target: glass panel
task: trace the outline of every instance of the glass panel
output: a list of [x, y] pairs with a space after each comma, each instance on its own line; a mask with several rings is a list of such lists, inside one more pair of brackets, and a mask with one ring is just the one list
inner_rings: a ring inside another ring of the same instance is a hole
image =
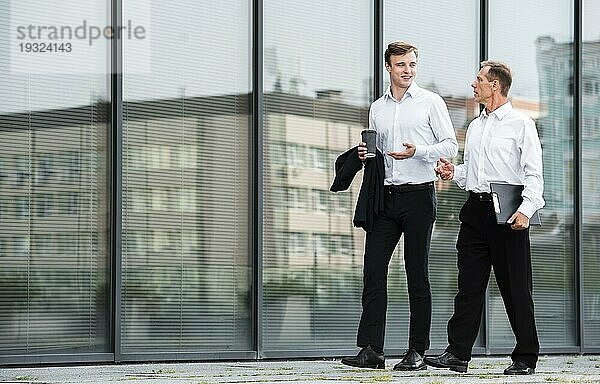
[[149, 32], [152, 42], [149, 53], [135, 40], [124, 40], [123, 192], [122, 245], [121, 345], [123, 353], [197, 352], [248, 351], [251, 347], [251, 273], [249, 232], [250, 114], [250, 1], [226, 0], [217, 3], [187, 0], [175, 3], [127, 1], [123, 2], [124, 20], [133, 19], [151, 9]]
[[[90, 0], [66, 4], [56, 1], [29, 0], [25, 1], [3, 1], [0, 5], [0, 28], [4, 37], [0, 40], [0, 220], [0, 356], [21, 355], [83, 354], [110, 351], [109, 256], [108, 138], [110, 105], [108, 40], [102, 37], [90, 42], [69, 35], [49, 41], [48, 29], [75, 29], [83, 25], [99, 28], [107, 25], [110, 13], [107, 2]], [[64, 51], [66, 43], [71, 46], [72, 52]]]
[[584, 317], [583, 322], [584, 332], [583, 347], [600, 347], [600, 251], [600, 178], [597, 173], [600, 167], [600, 25], [597, 21], [600, 17], [600, 2], [591, 0], [583, 0], [583, 62], [582, 126], [582, 151], [583, 215], [583, 271], [582, 282], [584, 291], [583, 304]]
[[[572, 45], [573, 15], [572, 2], [564, 0], [532, 1], [505, 0], [490, 2], [490, 58], [504, 61], [513, 69], [513, 85], [509, 95], [514, 107], [535, 119], [543, 150], [545, 188], [544, 193], [546, 205], [541, 212], [543, 227], [531, 229], [534, 298], [536, 319], [541, 347], [564, 347], [577, 345], [573, 223], [573, 161], [572, 82], [573, 76]], [[497, 286], [492, 283], [490, 301], [490, 342], [492, 347], [513, 347], [515, 342]]]
[[[470, 84], [478, 67], [478, 1], [472, 0], [461, 2], [428, 0], [420, 3], [385, 1], [384, 48], [392, 41], [405, 40], [419, 48], [419, 60], [416, 81], [418, 85], [442, 96], [447, 104], [459, 143], [459, 156], [452, 162], [461, 163], [466, 128], [478, 110], [472, 98]], [[435, 184], [438, 202], [437, 217], [432, 236], [429, 263], [432, 303], [431, 348], [445, 348], [447, 341], [446, 325], [453, 312], [453, 302], [457, 289], [456, 251], [455, 245], [459, 226], [458, 213], [466, 198], [465, 193], [452, 182], [439, 181]], [[403, 241], [401, 240], [392, 259], [390, 270], [390, 285], [388, 291], [388, 316], [385, 345], [401, 349], [407, 348], [409, 324], [408, 296], [403, 257]], [[389, 76], [383, 68], [387, 87], [389, 83]]]
[[366, 126], [369, 102], [371, 98], [373, 41], [372, 2], [364, 0], [349, 3], [342, 0], [316, 1], [264, 0], [264, 138], [263, 142], [264, 174], [263, 279], [264, 289], [262, 321], [263, 350], [310, 350], [354, 347], [360, 311], [362, 268], [363, 231], [352, 227], [353, 206], [360, 184], [360, 178], [356, 179], [350, 191], [334, 195], [328, 191], [333, 177], [333, 162], [339, 154], [358, 143], [361, 130]]

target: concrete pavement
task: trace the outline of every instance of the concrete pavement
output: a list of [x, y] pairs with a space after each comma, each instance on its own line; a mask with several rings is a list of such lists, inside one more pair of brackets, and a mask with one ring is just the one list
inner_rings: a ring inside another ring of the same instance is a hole
[[600, 383], [600, 355], [553, 355], [541, 356], [535, 375], [518, 377], [502, 375], [503, 370], [510, 362], [509, 357], [482, 357], [473, 359], [466, 374], [431, 368], [417, 372], [393, 372], [392, 367], [400, 359], [387, 359], [385, 370], [356, 369], [344, 366], [337, 360], [287, 361], [266, 361], [183, 363], [161, 363], [75, 366], [61, 366], [26, 368], [0, 368], [0, 383], [71, 384], [143, 383], [158, 384], [211, 384], [215, 383], [232, 384], [261, 383], [328, 384], [407, 383], [439, 384], [446, 383]]

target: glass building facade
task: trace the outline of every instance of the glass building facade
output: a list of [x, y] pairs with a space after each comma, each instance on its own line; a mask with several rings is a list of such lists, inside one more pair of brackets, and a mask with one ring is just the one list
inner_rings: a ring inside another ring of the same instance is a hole
[[[383, 67], [383, 52], [390, 41], [406, 40], [420, 48], [417, 84], [441, 95], [448, 106], [461, 149], [454, 161], [460, 163], [467, 125], [480, 112], [469, 87], [483, 59], [506, 61], [515, 73], [510, 98], [515, 108], [535, 119], [543, 149], [546, 206], [542, 212], [543, 227], [531, 229], [535, 311], [542, 353], [600, 352], [600, 185], [596, 170], [600, 162], [600, 4], [591, 0], [485, 0], [404, 2], [380, 0], [322, 1], [257, 0], [185, 1], [169, 4], [148, 0], [10, 1], [0, 3], [0, 256], [0, 365], [61, 362], [252, 359], [258, 358], [333, 357], [353, 354], [361, 308], [363, 231], [351, 225], [361, 175], [347, 192], [330, 193], [335, 157], [356, 144], [368, 120], [368, 105], [383, 93], [389, 82]], [[437, 181], [438, 213], [431, 244], [430, 267], [433, 301], [432, 352], [446, 347], [446, 324], [452, 313], [457, 280], [455, 241], [458, 233], [458, 212], [467, 195], [452, 183]], [[401, 241], [390, 263], [386, 354], [401, 355], [408, 343], [408, 300]], [[481, 331], [474, 349], [475, 354], [509, 353], [515, 342], [494, 280], [490, 279]], [[51, 52], [40, 52], [41, 43], [72, 43], [72, 53], [54, 44]], [[72, 26], [73, 36], [49, 36], [52, 26], [60, 33]], [[119, 38], [114, 34], [120, 26], [127, 27]]]

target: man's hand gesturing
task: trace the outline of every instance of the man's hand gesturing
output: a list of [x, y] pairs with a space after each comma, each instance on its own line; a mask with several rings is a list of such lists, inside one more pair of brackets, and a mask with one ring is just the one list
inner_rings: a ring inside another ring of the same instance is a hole
[[413, 157], [416, 151], [416, 147], [414, 144], [408, 143], [403, 143], [406, 149], [403, 151], [388, 151], [387, 154], [392, 157], [396, 160], [402, 160], [407, 159]]
[[443, 158], [438, 159], [441, 163], [435, 170], [442, 180], [452, 180], [454, 176], [454, 165], [445, 159]]

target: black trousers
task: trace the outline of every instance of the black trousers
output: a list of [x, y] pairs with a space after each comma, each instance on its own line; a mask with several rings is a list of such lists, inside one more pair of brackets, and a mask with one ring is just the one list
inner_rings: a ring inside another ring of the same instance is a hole
[[454, 313], [448, 324], [448, 337], [449, 345], [447, 350], [463, 360], [470, 360], [472, 348], [479, 330], [484, 302], [484, 296], [492, 267], [516, 341], [516, 345], [512, 353], [512, 360], [522, 362], [535, 369], [539, 352], [539, 345], [534, 315], [534, 307], [532, 297], [532, 275], [529, 230], [517, 231], [513, 230], [507, 225], [496, 225], [492, 202], [483, 201], [471, 196], [462, 207], [459, 217], [461, 224], [457, 242], [458, 260], [458, 291], [454, 303]]
[[357, 336], [357, 346], [362, 347], [370, 345], [376, 350], [383, 351], [385, 332], [387, 301], [387, 285], [388, 267], [391, 257], [400, 238], [404, 233], [404, 257], [408, 288], [410, 311], [409, 347], [422, 352], [429, 348], [429, 336], [431, 320], [431, 296], [428, 271], [428, 258], [432, 228], [436, 214], [436, 200], [434, 186], [430, 185], [425, 189], [391, 193], [386, 190], [385, 205], [385, 213], [375, 218], [372, 232], [367, 233], [364, 258], [362, 306], [362, 313]]

